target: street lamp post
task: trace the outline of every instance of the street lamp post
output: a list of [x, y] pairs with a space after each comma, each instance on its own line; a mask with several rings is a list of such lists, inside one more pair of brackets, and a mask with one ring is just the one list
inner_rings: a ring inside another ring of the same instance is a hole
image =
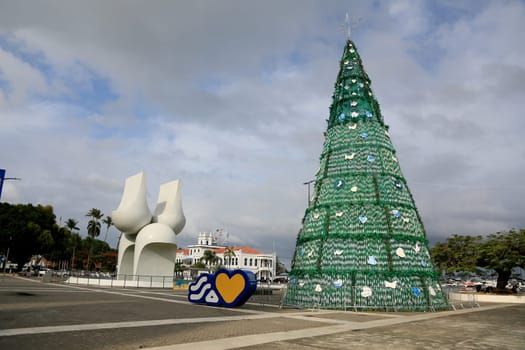
[[[10, 247], [12, 239], [12, 236], [9, 237], [9, 242], [7, 250], [7, 253], [4, 262], [3, 269], [3, 273], [5, 276], [6, 268], [6, 267], [9, 261]], [[11, 267], [10, 270], [11, 272]]]
[[316, 181], [314, 180], [310, 180], [308, 181], [303, 183], [303, 185], [307, 185], [308, 191], [308, 206], [310, 206], [311, 200], [311, 196], [310, 185]]
[[0, 169], [0, 198], [1, 198], [3, 183], [4, 181], [9, 180], [16, 180], [20, 181], [21, 179], [22, 178], [12, 177], [5, 177], [6, 171], [5, 169]]

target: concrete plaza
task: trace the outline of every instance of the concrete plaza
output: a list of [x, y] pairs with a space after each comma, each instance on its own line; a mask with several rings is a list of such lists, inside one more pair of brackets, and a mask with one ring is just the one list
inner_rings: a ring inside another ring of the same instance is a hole
[[165, 290], [86, 287], [49, 283], [10, 276], [0, 276], [0, 349], [76, 349], [199, 349], [348, 349], [357, 347], [371, 350], [397, 347], [403, 349], [525, 349], [525, 304], [483, 304], [479, 307], [447, 312], [427, 313], [375, 313], [278, 309], [279, 296], [255, 296], [243, 307], [234, 309], [218, 308], [189, 304], [185, 292]]

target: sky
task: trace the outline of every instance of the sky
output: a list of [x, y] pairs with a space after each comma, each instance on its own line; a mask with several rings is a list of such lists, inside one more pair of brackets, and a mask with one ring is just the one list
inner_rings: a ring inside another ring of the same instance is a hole
[[[525, 2], [501, 0], [381, 1], [243, 1], [239, 0], [203, 1], [0, 1], [0, 168], [22, 181], [5, 181], [1, 201], [13, 204], [52, 205], [58, 220], [64, 223], [69, 217], [79, 221], [80, 234], [86, 236], [87, 212], [96, 207], [108, 216], [118, 207], [126, 177], [145, 171], [149, 206], [154, 210], [160, 185], [179, 178], [182, 182], [182, 201], [187, 223], [176, 239], [180, 247], [196, 243], [198, 232], [224, 229], [227, 245], [245, 245], [276, 254], [289, 267], [308, 198], [305, 182], [313, 179], [318, 167], [334, 85], [345, 41], [344, 28], [345, 12], [358, 23], [351, 32], [383, 114], [404, 175], [418, 207], [430, 242], [443, 241], [452, 234], [484, 235], [514, 228], [525, 228], [525, 143], [524, 139], [525, 61]], [[116, 248], [119, 232], [111, 227], [106, 241]]]

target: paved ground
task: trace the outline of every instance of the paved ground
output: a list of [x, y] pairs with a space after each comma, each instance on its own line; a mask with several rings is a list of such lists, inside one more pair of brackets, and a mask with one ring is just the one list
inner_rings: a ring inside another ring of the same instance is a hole
[[153, 348], [157, 350], [194, 349], [346, 349], [356, 347], [371, 350], [398, 347], [402, 349], [525, 349], [525, 305], [484, 304], [477, 308], [435, 313], [366, 313], [278, 309], [279, 295], [254, 297], [249, 304], [237, 309], [216, 308], [189, 304], [184, 293], [165, 290], [111, 289], [62, 285], [0, 275], [0, 349], [131, 349]]

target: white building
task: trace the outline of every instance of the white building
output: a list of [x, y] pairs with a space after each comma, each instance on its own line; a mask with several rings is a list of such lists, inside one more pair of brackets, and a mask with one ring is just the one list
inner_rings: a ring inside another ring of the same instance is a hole
[[189, 245], [187, 249], [178, 249], [176, 253], [176, 263], [180, 263], [188, 267], [200, 261], [205, 262], [202, 258], [207, 250], [214, 252], [217, 258], [216, 262], [208, 265], [208, 268], [213, 268], [219, 266], [223, 266], [229, 269], [239, 269], [252, 271], [256, 275], [258, 280], [270, 280], [275, 277], [276, 261], [276, 253], [268, 254], [247, 246], [237, 246], [229, 247], [222, 245], [218, 245], [214, 236], [212, 233], [200, 232], [198, 236], [198, 243], [193, 245]]

